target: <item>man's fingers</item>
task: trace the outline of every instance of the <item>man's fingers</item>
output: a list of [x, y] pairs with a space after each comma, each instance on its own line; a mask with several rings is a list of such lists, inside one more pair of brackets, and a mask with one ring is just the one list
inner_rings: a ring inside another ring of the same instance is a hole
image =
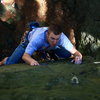
[[32, 66], [39, 65], [39, 64], [36, 60], [34, 63], [33, 61], [30, 65]]
[[75, 59], [75, 64], [81, 64], [82, 62], [82, 58], [81, 58], [78, 56], [76, 56]]

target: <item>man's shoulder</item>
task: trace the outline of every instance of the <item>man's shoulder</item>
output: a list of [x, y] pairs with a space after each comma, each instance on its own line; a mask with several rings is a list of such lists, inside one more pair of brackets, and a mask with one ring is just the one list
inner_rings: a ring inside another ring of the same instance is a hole
[[66, 42], [70, 41], [67, 35], [66, 35], [62, 32], [60, 39], [62, 41], [68, 41]]
[[36, 28], [29, 33], [33, 35], [32, 36], [31, 39], [33, 40], [37, 39], [35, 40], [41, 41], [39, 40], [44, 40], [45, 34], [45, 33], [48, 29], [48, 27], [38, 27], [40, 28]]
[[62, 32], [61, 34], [61, 38], [68, 37], [65, 35], [66, 34]]
[[42, 31], [48, 30], [48, 27], [39, 27], [35, 29], [38, 30], [44, 30]]
[[48, 27], [37, 27], [39, 28], [34, 28], [31, 32], [30, 30], [30, 34], [32, 34], [34, 36], [38, 35], [48, 30]]
[[37, 34], [39, 36], [43, 35], [44, 34], [45, 36], [45, 33], [48, 29], [48, 27], [38, 27], [40, 28], [36, 28], [35, 32], [35, 36]]

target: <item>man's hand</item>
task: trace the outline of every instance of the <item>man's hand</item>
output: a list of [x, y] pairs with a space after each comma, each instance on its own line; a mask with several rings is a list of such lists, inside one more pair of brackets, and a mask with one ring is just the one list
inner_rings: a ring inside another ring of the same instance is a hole
[[72, 55], [73, 53], [74, 59], [72, 62], [74, 62], [76, 64], [81, 64], [82, 62], [82, 54], [77, 50], [75, 50], [77, 49], [73, 47], [71, 51]]
[[35, 66], [40, 64], [35, 60], [33, 59], [30, 63], [31, 66]]
[[77, 64], [81, 64], [82, 62], [82, 58], [80, 56], [76, 56], [74, 60], [74, 63]]
[[40, 64], [28, 54], [26, 53], [25, 52], [22, 58], [26, 63], [32, 66], [35, 66]]

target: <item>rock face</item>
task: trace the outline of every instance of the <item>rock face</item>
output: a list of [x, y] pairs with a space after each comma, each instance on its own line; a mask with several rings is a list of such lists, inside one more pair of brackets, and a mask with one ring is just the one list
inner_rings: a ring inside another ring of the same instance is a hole
[[58, 61], [60, 62], [54, 62], [44, 63], [39, 66], [31, 66], [24, 64], [17, 64], [8, 66], [4, 66], [0, 67], [0, 100], [38, 100], [68, 100], [99, 100], [100, 98], [100, 64], [93, 64], [93, 62], [88, 62], [88, 64], [85, 60], [84, 63], [80, 65], [76, 65], [65, 61], [66, 62], [62, 62]]

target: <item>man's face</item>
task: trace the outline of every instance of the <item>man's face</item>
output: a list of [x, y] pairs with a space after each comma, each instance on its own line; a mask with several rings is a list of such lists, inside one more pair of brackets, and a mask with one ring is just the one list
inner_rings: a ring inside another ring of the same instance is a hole
[[56, 35], [52, 32], [48, 33], [47, 34], [47, 40], [49, 43], [51, 47], [57, 46], [55, 45], [58, 43], [61, 33], [60, 35]]

